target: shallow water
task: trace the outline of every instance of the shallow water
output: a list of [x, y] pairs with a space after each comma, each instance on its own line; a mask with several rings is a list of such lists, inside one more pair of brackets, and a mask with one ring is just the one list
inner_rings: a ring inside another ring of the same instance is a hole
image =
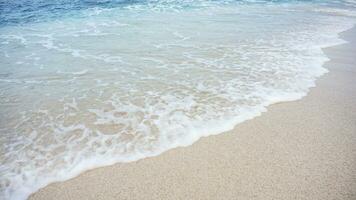
[[276, 102], [295, 100], [303, 97], [313, 85], [316, 78], [328, 71], [321, 66], [327, 59], [320, 48], [342, 43], [337, 34], [351, 27], [356, 19], [356, 9], [354, 1], [190, 1], [186, 0], [128, 1], [65, 1], [17, 0], [0, 2], [0, 37], [0, 195], [0, 199], [26, 199], [28, 195], [51, 182], [69, 179], [88, 169], [120, 162], [127, 162], [159, 154], [171, 148], [190, 145], [201, 137], [226, 131], [241, 122], [259, 115], [266, 110], [266, 106]]

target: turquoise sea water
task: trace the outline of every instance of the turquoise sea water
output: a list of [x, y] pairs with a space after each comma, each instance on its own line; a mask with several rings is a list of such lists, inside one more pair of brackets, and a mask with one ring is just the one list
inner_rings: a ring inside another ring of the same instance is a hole
[[327, 59], [320, 48], [343, 43], [338, 37], [339, 33], [353, 26], [356, 21], [356, 2], [351, 0], [299, 1], [280, 1], [248, 0], [241, 1], [175, 0], [138, 0], [134, 1], [116, 0], [112, 1], [66, 0], [47, 1], [43, 0], [0, 0], [0, 199], [26, 199], [30, 194], [52, 182], [66, 180], [86, 170], [119, 162], [128, 162], [159, 154], [169, 149], [190, 145], [202, 137], [227, 131], [237, 124], [261, 114], [272, 103], [299, 99], [305, 95], [318, 77], [328, 71], [321, 66]]

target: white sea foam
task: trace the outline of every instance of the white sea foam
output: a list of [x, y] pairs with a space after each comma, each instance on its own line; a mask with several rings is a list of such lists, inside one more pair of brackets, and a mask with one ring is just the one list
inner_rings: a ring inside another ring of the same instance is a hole
[[128, 162], [157, 155], [171, 148], [191, 145], [200, 138], [230, 130], [237, 124], [257, 116], [266, 111], [267, 106], [277, 102], [301, 99], [315, 83], [315, 79], [328, 71], [321, 66], [327, 59], [320, 48], [342, 43], [337, 34], [351, 27], [355, 19], [353, 14], [342, 15], [339, 7], [336, 15], [327, 6], [305, 3], [279, 5], [278, 3], [260, 4], [221, 3], [201, 1], [197, 4], [187, 1], [182, 4], [168, 2], [157, 4], [153, 1], [148, 5], [129, 5], [123, 8], [101, 9], [90, 9], [84, 12], [88, 17], [70, 18], [20, 26], [0, 28], [0, 69], [0, 153], [0, 198], [5, 199], [26, 199], [31, 193], [52, 182], [67, 180], [86, 170], [119, 162]]

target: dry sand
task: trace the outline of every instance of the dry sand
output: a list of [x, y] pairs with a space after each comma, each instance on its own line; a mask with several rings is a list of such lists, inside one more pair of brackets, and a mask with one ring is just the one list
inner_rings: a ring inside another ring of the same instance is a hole
[[317, 87], [312, 89], [308, 96], [298, 101], [272, 105], [262, 116], [238, 125], [234, 130], [227, 133], [202, 139], [190, 147], [173, 149], [157, 157], [144, 159], [136, 162], [125, 164], [118, 164], [89, 171], [69, 181], [52, 184], [32, 195], [31, 199], [43, 200], [56, 199], [96, 199], [250, 199], [259, 199], [263, 200], [272, 199], [310, 199], [314, 200], [343, 199], [356, 200], [356, 28], [341, 34], [343, 38], [349, 40], [351, 43], [324, 49], [331, 60], [324, 65], [331, 71], [317, 81]]

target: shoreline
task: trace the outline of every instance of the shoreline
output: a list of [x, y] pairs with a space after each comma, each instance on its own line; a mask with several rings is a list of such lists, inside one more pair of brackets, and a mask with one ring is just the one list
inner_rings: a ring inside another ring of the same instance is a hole
[[[219, 198], [228, 199], [235, 197], [251, 199], [336, 199], [349, 199], [356, 198], [356, 179], [356, 161], [354, 157], [356, 150], [356, 113], [356, 106], [351, 102], [356, 102], [356, 87], [352, 75], [356, 74], [355, 58], [352, 58], [352, 51], [356, 53], [356, 28], [355, 27], [340, 34], [340, 38], [345, 39], [350, 43], [329, 47], [323, 49], [324, 53], [331, 59], [322, 65], [330, 71], [316, 80], [316, 87], [311, 87], [308, 95], [296, 101], [276, 103], [268, 106], [268, 111], [257, 117], [239, 124], [231, 131], [202, 138], [191, 146], [182, 148], [175, 148], [157, 156], [143, 159], [129, 163], [120, 163], [110, 166], [93, 169], [65, 182], [53, 183], [31, 195], [29, 199], [151, 199], [180, 199], [184, 198], [213, 199]], [[327, 173], [324, 177], [322, 172], [333, 172], [332, 177], [340, 178], [340, 173], [349, 177], [342, 176], [342, 188], [349, 188], [342, 191], [339, 187], [339, 183], [332, 184]], [[344, 135], [339, 136], [335, 126], [344, 129]], [[330, 148], [339, 153], [341, 157], [334, 157], [333, 152]], [[335, 165], [343, 169], [339, 174], [335, 169]], [[346, 155], [349, 160], [338, 161]], [[328, 149], [330, 154], [325, 155], [323, 150]], [[336, 113], [335, 118], [326, 115]], [[345, 149], [341, 143], [349, 147]], [[306, 165], [303, 161], [309, 161]], [[329, 147], [328, 143], [334, 144]], [[345, 106], [342, 102], [347, 102]]]

